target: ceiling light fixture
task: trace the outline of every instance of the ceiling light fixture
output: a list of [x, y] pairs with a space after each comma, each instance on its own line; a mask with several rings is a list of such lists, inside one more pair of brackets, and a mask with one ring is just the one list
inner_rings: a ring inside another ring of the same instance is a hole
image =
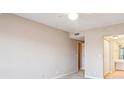
[[77, 20], [79, 16], [77, 13], [69, 13], [68, 16], [69, 19], [72, 20]]
[[117, 36], [113, 36], [114, 39], [118, 39], [118, 37]]

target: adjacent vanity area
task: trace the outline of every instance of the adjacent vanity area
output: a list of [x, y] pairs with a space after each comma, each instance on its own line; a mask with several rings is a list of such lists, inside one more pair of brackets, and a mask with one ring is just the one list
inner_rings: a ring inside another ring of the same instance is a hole
[[124, 60], [119, 60], [115, 62], [115, 69], [118, 70], [124, 70]]
[[121, 35], [117, 36], [109, 36], [104, 38], [104, 76], [105, 76], [116, 71], [124, 71], [124, 35], [120, 36]]
[[124, 70], [124, 44], [120, 44], [119, 47], [119, 60], [116, 60], [115, 63], [115, 69], [118, 70]]

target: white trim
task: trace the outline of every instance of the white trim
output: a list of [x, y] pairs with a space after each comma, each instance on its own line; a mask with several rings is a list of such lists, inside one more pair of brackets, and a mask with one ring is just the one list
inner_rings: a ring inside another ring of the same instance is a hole
[[84, 66], [83, 68], [82, 66], [81, 70], [85, 70]]
[[124, 69], [118, 68], [116, 68], [115, 72], [117, 70], [124, 71]]
[[103, 78], [95, 77], [93, 76], [85, 75], [85, 78], [94, 79], [105, 79]]
[[67, 73], [60, 75], [56, 76], [50, 79], [58, 79], [63, 77], [77, 72], [78, 71], [75, 71]]

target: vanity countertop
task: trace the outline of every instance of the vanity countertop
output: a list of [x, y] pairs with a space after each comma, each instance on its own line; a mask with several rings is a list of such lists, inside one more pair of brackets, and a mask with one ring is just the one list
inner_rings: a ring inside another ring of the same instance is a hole
[[114, 62], [116, 63], [124, 63], [124, 60], [118, 60], [116, 61]]

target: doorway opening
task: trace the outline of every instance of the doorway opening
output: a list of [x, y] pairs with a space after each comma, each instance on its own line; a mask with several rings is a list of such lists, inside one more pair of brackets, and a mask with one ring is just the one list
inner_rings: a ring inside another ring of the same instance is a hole
[[77, 41], [77, 56], [78, 54], [77, 59], [77, 64], [78, 62], [77, 66], [77, 70], [78, 72], [83, 71], [84, 73], [85, 67], [85, 42], [83, 41]]
[[109, 79], [118, 79], [123, 78], [124, 80], [124, 35], [114, 35], [112, 36], [108, 36], [104, 37], [104, 78]]

